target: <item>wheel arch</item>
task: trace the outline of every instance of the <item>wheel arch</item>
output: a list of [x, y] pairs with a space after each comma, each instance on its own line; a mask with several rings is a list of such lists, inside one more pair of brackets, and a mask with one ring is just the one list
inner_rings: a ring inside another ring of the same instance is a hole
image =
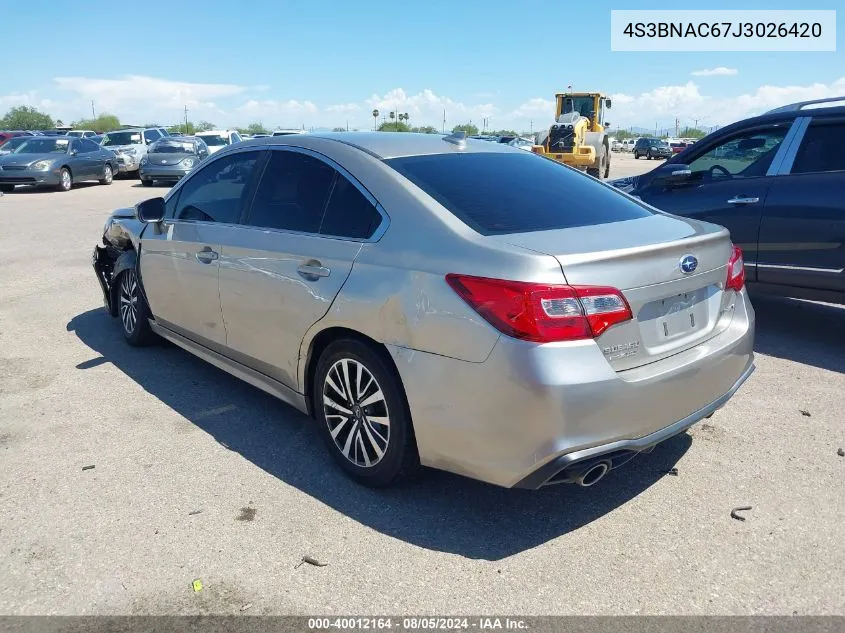
[[[110, 289], [110, 312], [113, 317], [117, 317], [117, 289], [119, 285], [117, 282], [119, 276], [127, 270], [136, 268], [138, 259], [136, 251], [130, 247], [122, 253], [115, 261], [112, 272]], [[141, 285], [141, 290], [143, 293], [143, 285]]]
[[379, 355], [393, 373], [400, 391], [405, 399], [405, 406], [408, 407], [406, 393], [397, 367], [386, 346], [372, 338], [353, 329], [337, 326], [333, 326], [325, 329], [316, 334], [310, 342], [302, 367], [303, 390], [309, 417], [315, 417], [313, 398], [317, 367], [322, 354], [329, 345], [335, 341], [342, 339], [351, 339], [356, 340], [366, 345]]

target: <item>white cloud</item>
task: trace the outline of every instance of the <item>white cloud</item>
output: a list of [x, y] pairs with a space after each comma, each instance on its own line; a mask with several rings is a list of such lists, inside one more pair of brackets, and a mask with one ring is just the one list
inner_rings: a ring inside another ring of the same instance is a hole
[[247, 121], [261, 121], [270, 127], [278, 125], [297, 128], [300, 124], [309, 125], [316, 125], [320, 123], [313, 117], [319, 110], [313, 102], [292, 100], [283, 101], [269, 100], [250, 100], [234, 110], [235, 125]]
[[692, 125], [697, 119], [699, 127], [706, 128], [728, 124], [790, 103], [842, 95], [845, 91], [845, 76], [829, 84], [818, 83], [801, 86], [779, 86], [763, 85], [752, 92], [730, 97], [719, 97], [702, 93], [698, 85], [692, 81], [682, 85], [662, 86], [638, 95], [612, 94], [613, 107], [608, 118], [616, 125], [623, 127], [636, 126], [667, 128], [674, 127], [675, 116], [679, 119], [681, 126]]
[[361, 105], [354, 103], [348, 103], [346, 104], [339, 104], [328, 106], [325, 110], [328, 112], [333, 112], [344, 113], [353, 112], [361, 110]]
[[510, 113], [509, 118], [513, 118], [521, 120], [530, 119], [536, 119], [553, 121], [556, 102], [552, 99], [546, 99], [538, 97], [534, 97], [523, 103]]
[[457, 124], [468, 122], [480, 123], [484, 117], [492, 118], [491, 125], [495, 125], [495, 117], [501, 111], [494, 105], [490, 103], [468, 105], [436, 94], [431, 89], [426, 89], [414, 95], [408, 95], [403, 88], [396, 88], [383, 95], [374, 94], [366, 101], [370, 109], [376, 108], [381, 112], [381, 116], [387, 116], [389, 112], [396, 109], [400, 112], [407, 112], [410, 116], [410, 125], [434, 125], [438, 128], [442, 122], [445, 109], [446, 123], [449, 128]]
[[132, 75], [114, 79], [105, 79], [82, 77], [58, 77], [53, 80], [59, 89], [76, 94], [77, 98], [63, 104], [62, 115], [70, 120], [90, 116], [90, 101], [94, 101], [96, 111], [116, 114], [122, 119], [142, 122], [156, 120], [166, 123], [172, 120], [181, 120], [186, 105], [192, 119], [204, 119], [218, 117], [227, 113], [216, 104], [216, 100], [229, 98], [245, 93], [246, 87], [234, 84], [212, 84], [183, 82], [138, 75]]
[[738, 70], [735, 68], [730, 68], [721, 66], [710, 69], [702, 69], [691, 72], [691, 76], [729, 76], [738, 74]]

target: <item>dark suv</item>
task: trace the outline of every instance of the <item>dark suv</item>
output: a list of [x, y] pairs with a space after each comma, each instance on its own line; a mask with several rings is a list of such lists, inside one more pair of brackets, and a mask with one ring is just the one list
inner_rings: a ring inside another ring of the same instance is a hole
[[613, 185], [658, 208], [674, 214], [717, 223], [729, 229], [733, 240], [745, 253], [746, 280], [753, 291], [845, 304], [845, 96], [793, 104], [725, 127], [695, 143], [654, 170], [640, 176], [609, 181]]
[[636, 142], [632, 151], [635, 159], [639, 159], [641, 156], [649, 159], [662, 158], [668, 158], [672, 156], [672, 150], [668, 143], [658, 138], [639, 138]]

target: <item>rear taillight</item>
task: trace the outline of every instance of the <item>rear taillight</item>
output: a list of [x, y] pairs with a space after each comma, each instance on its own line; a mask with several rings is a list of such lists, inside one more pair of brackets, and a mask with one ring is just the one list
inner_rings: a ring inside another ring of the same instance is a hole
[[744, 261], [742, 251], [738, 246], [734, 245], [732, 251], [728, 264], [728, 270], [726, 284], [726, 289], [733, 290], [738, 292], [743, 289], [745, 282], [745, 278]]
[[611, 287], [554, 285], [512, 281], [453, 274], [448, 274], [446, 278], [447, 283], [478, 313], [501, 332], [512, 337], [537, 342], [547, 342], [596, 338], [614, 324], [632, 319], [631, 310], [620, 291]]

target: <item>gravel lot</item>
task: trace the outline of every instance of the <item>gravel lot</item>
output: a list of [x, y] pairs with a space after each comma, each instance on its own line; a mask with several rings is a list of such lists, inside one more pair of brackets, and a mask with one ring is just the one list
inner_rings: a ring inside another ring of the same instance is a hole
[[[845, 614], [845, 458], [836, 455], [845, 444], [845, 309], [824, 304], [757, 298], [758, 370], [726, 407], [710, 419], [586, 489], [566, 485], [534, 492], [503, 490], [432, 470], [406, 487], [382, 491], [361, 489], [338, 473], [306, 417], [171, 345], [135, 350], [123, 344], [117, 322], [106, 316], [89, 258], [108, 212], [156, 193], [129, 179], [108, 186], [82, 185], [67, 193], [19, 192], [0, 198], [0, 614], [242, 613], [257, 614], [472, 614]], [[614, 176], [640, 173], [657, 163], [613, 155]], [[749, 505], [745, 523], [730, 518], [731, 508]], [[295, 565], [306, 554], [329, 566]], [[196, 578], [204, 584], [200, 593], [191, 588]]]

